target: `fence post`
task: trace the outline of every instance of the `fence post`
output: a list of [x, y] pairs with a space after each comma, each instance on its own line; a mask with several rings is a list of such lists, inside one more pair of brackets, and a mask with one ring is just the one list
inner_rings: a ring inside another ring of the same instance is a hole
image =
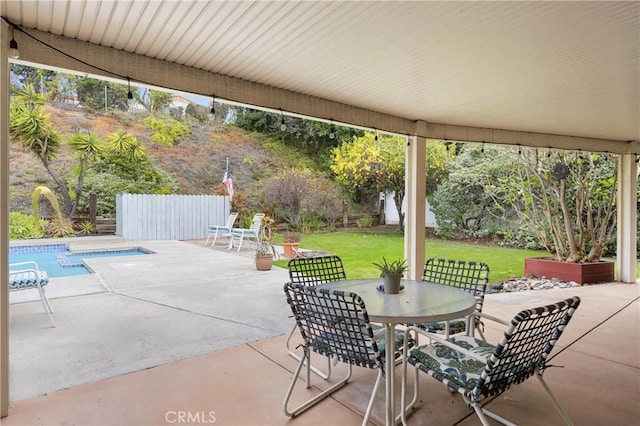
[[347, 228], [348, 226], [348, 217], [347, 206], [347, 202], [343, 200], [343, 214], [342, 216], [343, 228]]
[[97, 194], [93, 193], [91, 193], [89, 197], [89, 216], [91, 223], [95, 229], [96, 224], [97, 212]]

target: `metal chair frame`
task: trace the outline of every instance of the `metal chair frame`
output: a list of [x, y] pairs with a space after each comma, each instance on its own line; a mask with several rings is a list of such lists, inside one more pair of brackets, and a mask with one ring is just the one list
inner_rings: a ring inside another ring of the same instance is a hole
[[[460, 288], [472, 294], [476, 297], [476, 312], [481, 312], [483, 305], [486, 289], [488, 283], [489, 269], [488, 265], [482, 262], [446, 259], [433, 257], [427, 260], [423, 271], [422, 280], [434, 283]], [[477, 319], [473, 325], [473, 332], [477, 331], [484, 341], [485, 340], [482, 330], [482, 323]], [[424, 323], [416, 326], [428, 331], [433, 331], [433, 325], [430, 323]], [[445, 335], [448, 336], [451, 332], [450, 327], [450, 323], [448, 320], [445, 324]], [[454, 333], [465, 331], [460, 329], [453, 330]]]
[[[487, 416], [507, 425], [514, 424], [485, 408], [480, 403], [486, 398], [499, 395], [535, 375], [541, 383], [565, 423], [571, 425], [571, 420], [552, 393], [543, 376], [551, 352], [580, 303], [579, 297], [573, 297], [553, 304], [521, 311], [509, 322], [497, 321], [508, 326], [499, 343], [495, 347], [470, 335], [466, 341], [457, 343], [458, 335], [447, 338], [412, 326], [406, 329], [405, 339], [410, 332], [419, 333], [428, 337], [432, 343], [412, 349], [403, 363], [403, 379], [401, 399], [403, 405], [406, 398], [407, 365], [411, 363], [415, 367], [414, 391], [417, 392], [419, 370], [444, 384], [450, 391], [460, 393], [465, 402], [474, 409], [483, 425], [488, 426]], [[464, 364], [464, 358], [479, 361], [484, 365], [475, 381], [465, 374], [465, 379], [461, 381], [459, 372], [440, 364], [431, 354], [456, 353], [445, 359], [457, 359], [459, 364]], [[478, 347], [484, 347], [485, 352], [468, 350], [470, 340]], [[482, 314], [472, 314], [495, 320], [498, 319]], [[402, 420], [406, 423], [406, 415]]]
[[49, 282], [49, 278], [46, 271], [41, 271], [35, 261], [23, 261], [9, 264], [9, 272], [8, 276], [9, 282], [8, 287], [9, 291], [16, 291], [37, 288], [43, 306], [53, 327], [57, 327], [52, 315], [53, 311], [45, 294], [45, 287]]
[[253, 218], [249, 228], [232, 228], [231, 233], [231, 237], [228, 249], [233, 248], [234, 244], [234, 240], [238, 240], [238, 247], [237, 251], [239, 252], [245, 239], [253, 239], [257, 243], [258, 238], [260, 234], [260, 230], [262, 225], [262, 220], [265, 215], [264, 213], [256, 213]]
[[[352, 374], [352, 365], [379, 370], [377, 375], [362, 424], [366, 425], [369, 420], [378, 388], [384, 376], [385, 355], [379, 348], [380, 337], [382, 333], [374, 334], [364, 302], [356, 293], [310, 287], [299, 284], [285, 283], [284, 290], [289, 304], [303, 339], [303, 355], [300, 359], [288, 388], [283, 404], [284, 413], [290, 417], [294, 417], [333, 393], [348, 383]], [[310, 388], [311, 351], [347, 364], [347, 371], [345, 376], [325, 390], [294, 408], [289, 409], [289, 402], [303, 366], [306, 365], [305, 378], [306, 389]], [[396, 359], [402, 356], [402, 346], [398, 347], [395, 343], [391, 345], [384, 343], [385, 350], [394, 350]], [[417, 393], [412, 402], [403, 411], [398, 420], [403, 416], [405, 411], [413, 408], [417, 399]]]
[[226, 223], [223, 225], [209, 225], [208, 230], [207, 238], [204, 245], [208, 245], [211, 236], [213, 236], [212, 246], [214, 246], [219, 235], [222, 236], [230, 237], [233, 226], [239, 214], [233, 211], [228, 217]]
[[[308, 286], [313, 286], [329, 282], [341, 281], [346, 279], [346, 274], [340, 257], [333, 255], [304, 258], [293, 258], [288, 263], [289, 278], [292, 284], [302, 284]], [[291, 340], [298, 326], [295, 323], [286, 341], [286, 348], [289, 355], [299, 361], [302, 357], [291, 349]], [[327, 371], [326, 373], [313, 366], [310, 367], [313, 372], [325, 380], [329, 378], [331, 374], [331, 360], [327, 358]]]

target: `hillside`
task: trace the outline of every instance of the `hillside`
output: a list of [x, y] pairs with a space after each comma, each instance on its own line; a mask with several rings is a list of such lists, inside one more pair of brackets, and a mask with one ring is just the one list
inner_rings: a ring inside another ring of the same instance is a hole
[[[137, 137], [142, 144], [146, 153], [155, 160], [158, 166], [173, 175], [180, 187], [180, 194], [211, 194], [213, 188], [221, 183], [228, 157], [236, 191], [253, 194], [260, 179], [271, 175], [287, 165], [285, 160], [271, 154], [263, 145], [263, 136], [250, 134], [232, 126], [222, 126], [212, 127], [199, 124], [190, 126], [191, 134], [171, 147], [156, 143], [150, 140], [148, 131], [139, 116], [123, 115], [120, 119], [113, 116], [89, 115], [77, 110], [67, 110], [49, 106], [47, 112], [56, 129], [64, 136], [68, 136], [78, 129], [92, 130], [104, 137], [121, 128]], [[34, 188], [39, 185], [44, 185], [54, 188], [54, 184], [41, 163], [29, 152], [17, 144], [12, 144], [9, 155], [10, 167], [10, 211], [31, 212], [31, 196]], [[68, 150], [62, 150], [51, 166], [62, 176], [69, 176], [75, 163]]]

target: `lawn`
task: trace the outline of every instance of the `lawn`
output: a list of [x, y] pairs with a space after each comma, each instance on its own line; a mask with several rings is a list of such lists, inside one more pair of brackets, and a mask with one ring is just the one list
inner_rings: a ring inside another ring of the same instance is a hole
[[[302, 236], [300, 248], [334, 253], [342, 259], [348, 278], [372, 278], [378, 276], [378, 272], [373, 263], [379, 261], [383, 256], [390, 260], [402, 258], [404, 250], [403, 235], [394, 233], [357, 231], [313, 234], [306, 234]], [[507, 248], [434, 239], [427, 239], [425, 246], [425, 258], [436, 257], [465, 260], [483, 261], [490, 267], [489, 283], [499, 283], [513, 276], [523, 276], [524, 257], [535, 257], [548, 256], [548, 252]], [[275, 262], [279, 266], [286, 267], [287, 260]], [[281, 237], [276, 237], [275, 244], [281, 243]]]

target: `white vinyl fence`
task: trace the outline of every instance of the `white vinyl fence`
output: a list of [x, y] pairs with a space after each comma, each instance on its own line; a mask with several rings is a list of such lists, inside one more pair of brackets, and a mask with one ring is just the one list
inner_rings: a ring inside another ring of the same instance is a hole
[[220, 225], [224, 224], [230, 212], [229, 200], [228, 196], [200, 195], [159, 195], [137, 194], [117, 194], [116, 199], [116, 234], [128, 240], [185, 240], [206, 238], [208, 225]]

